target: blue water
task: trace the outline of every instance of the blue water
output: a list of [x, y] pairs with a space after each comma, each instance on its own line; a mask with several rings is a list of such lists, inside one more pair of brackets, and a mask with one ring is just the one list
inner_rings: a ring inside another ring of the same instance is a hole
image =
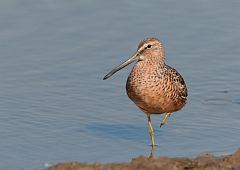
[[152, 117], [156, 137], [157, 146], [155, 152], [155, 157], [162, 155], [171, 157], [176, 156], [193, 157], [203, 152], [209, 152], [217, 155], [231, 153], [239, 147], [240, 135], [240, 87], [240, 66], [240, 14], [238, 1], [179, 1], [175, 0], [167, 1], [140, 1], [136, 2], [120, 1], [82, 1], [44, 0], [40, 1], [14, 0], [1, 0], [0, 5], [0, 132], [0, 169], [8, 170], [27, 169], [41, 169], [59, 162], [75, 161], [86, 162], [125, 162], [140, 155], [148, 156], [150, 152], [150, 140], [148, 132], [146, 116], [129, 100], [125, 92], [125, 83], [132, 66], [120, 71], [109, 80], [103, 81], [103, 76], [114, 67], [129, 57], [135, 51], [140, 40], [149, 36], [154, 36], [162, 40], [165, 46], [166, 58], [166, 63], [175, 68], [182, 74], [187, 84], [189, 92], [188, 103], [184, 109], [172, 115], [167, 124], [160, 130], [159, 125], [163, 116], [156, 115]]

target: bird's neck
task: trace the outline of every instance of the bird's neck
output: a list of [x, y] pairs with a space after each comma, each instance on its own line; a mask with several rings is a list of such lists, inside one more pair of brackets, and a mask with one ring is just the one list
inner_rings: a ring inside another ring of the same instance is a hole
[[136, 69], [140, 71], [141, 72], [145, 72], [145, 71], [158, 69], [159, 67], [163, 67], [165, 66], [165, 62], [162, 60], [156, 60], [158, 61], [154, 60], [147, 60], [143, 61], [140, 61], [137, 63], [136, 64], [134, 67], [134, 69]]

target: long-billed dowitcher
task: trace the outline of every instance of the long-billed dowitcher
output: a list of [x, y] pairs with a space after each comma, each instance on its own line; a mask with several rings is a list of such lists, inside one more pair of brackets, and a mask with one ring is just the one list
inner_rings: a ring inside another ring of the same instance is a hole
[[150, 136], [153, 148], [155, 146], [154, 137], [154, 132], [152, 127], [151, 118], [151, 114], [159, 114], [166, 113], [160, 125], [160, 127], [165, 124], [167, 120], [171, 113], [179, 110], [186, 104], [187, 96], [187, 88], [183, 78], [175, 69], [165, 64], [164, 60], [165, 56], [164, 49], [162, 43], [156, 38], [146, 38], [139, 44], [136, 52], [127, 60], [115, 68], [111, 71], [103, 78], [104, 80], [108, 78], [121, 69], [135, 61], [136, 63], [127, 79], [126, 88], [127, 94], [130, 99], [147, 115], [148, 119], [148, 124]]

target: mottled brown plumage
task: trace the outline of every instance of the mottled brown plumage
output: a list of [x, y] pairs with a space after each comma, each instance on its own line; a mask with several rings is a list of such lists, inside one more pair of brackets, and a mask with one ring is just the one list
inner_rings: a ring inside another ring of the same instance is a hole
[[[160, 41], [155, 38], [147, 38], [141, 42], [138, 48], [139, 54], [144, 56], [142, 60], [136, 63], [129, 76], [126, 85], [126, 90], [129, 97], [139, 108], [147, 114], [151, 114], [156, 113], [160, 114], [166, 112], [174, 112], [179, 110], [185, 105], [186, 101], [187, 93], [187, 89], [184, 81], [181, 75], [174, 69], [164, 63], [164, 58], [163, 47]], [[148, 44], [152, 46], [151, 48], [147, 48]]]
[[108, 74], [103, 78], [105, 79], [109, 78], [113, 74], [127, 65], [135, 61], [136, 63], [131, 72], [128, 78], [126, 85], [126, 89], [128, 96], [142, 111], [146, 113], [148, 117], [149, 127], [150, 134], [152, 142], [152, 146], [154, 146], [154, 136], [150, 116], [152, 114], [159, 114], [166, 113], [161, 125], [165, 124], [168, 117], [170, 113], [175, 112], [179, 110], [186, 104], [187, 96], [187, 88], [183, 78], [175, 69], [165, 64], [164, 59], [165, 58], [164, 49], [162, 43], [158, 39], [154, 38], [145, 38], [139, 45], [137, 50], [132, 57], [125, 62], [121, 64], [114, 69]]

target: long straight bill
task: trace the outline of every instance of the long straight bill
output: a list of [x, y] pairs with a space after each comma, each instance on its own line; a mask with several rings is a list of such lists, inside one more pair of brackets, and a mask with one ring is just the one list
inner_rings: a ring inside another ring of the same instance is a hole
[[110, 77], [118, 71], [130, 64], [133, 63], [133, 62], [138, 60], [137, 53], [134, 54], [134, 55], [127, 60], [125, 61], [121, 64], [116, 67], [106, 75], [103, 79], [104, 80], [108, 79]]

